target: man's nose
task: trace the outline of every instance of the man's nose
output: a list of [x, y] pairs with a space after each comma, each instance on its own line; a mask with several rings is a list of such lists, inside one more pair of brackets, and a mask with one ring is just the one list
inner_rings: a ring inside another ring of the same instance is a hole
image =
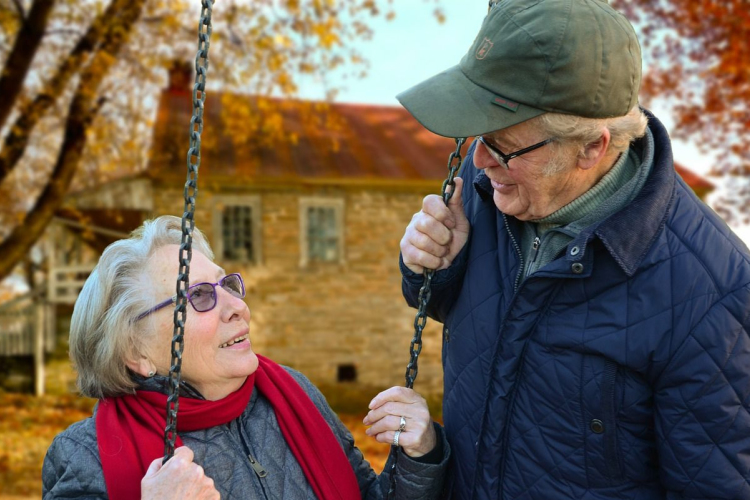
[[473, 161], [475, 166], [479, 169], [483, 169], [491, 167], [499, 166], [498, 162], [490, 155], [485, 146], [479, 141], [475, 140], [477, 144], [474, 153]]

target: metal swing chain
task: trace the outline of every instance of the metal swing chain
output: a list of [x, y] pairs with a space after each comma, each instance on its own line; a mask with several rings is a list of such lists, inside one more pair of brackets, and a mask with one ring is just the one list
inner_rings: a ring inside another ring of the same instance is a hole
[[[406, 387], [412, 389], [418, 374], [418, 358], [422, 348], [422, 333], [427, 321], [426, 309], [431, 297], [431, 285], [435, 270], [424, 269], [424, 283], [420, 290], [418, 298], [418, 310], [414, 322], [415, 333], [410, 345], [410, 360], [407, 366], [405, 375]], [[456, 150], [450, 154], [448, 162], [448, 176], [442, 186], [442, 199], [447, 206], [455, 191], [456, 184], [454, 180], [462, 164], [461, 150], [467, 138], [455, 138]], [[398, 447], [391, 445], [391, 452], [390, 485], [387, 498], [394, 498], [396, 486], [396, 468], [398, 456]], [[446, 189], [450, 186], [450, 190]]]
[[[422, 333], [427, 321], [427, 316], [426, 309], [431, 296], [431, 284], [435, 271], [430, 269], [424, 269], [424, 283], [420, 290], [418, 298], [418, 310], [414, 322], [415, 333], [410, 346], [410, 360], [406, 368], [405, 378], [406, 382], [406, 387], [412, 389], [418, 374], [418, 357], [422, 348]], [[451, 153], [448, 162], [448, 167], [449, 171], [448, 178], [443, 182], [442, 189], [442, 198], [447, 207], [455, 189], [455, 183], [454, 179], [462, 163], [461, 149], [466, 140], [464, 137], [455, 139], [457, 146], [455, 152]], [[450, 191], [447, 189], [450, 185]]]
[[182, 219], [182, 236], [180, 248], [180, 265], [176, 288], [177, 295], [174, 313], [174, 331], [171, 346], [171, 364], [169, 376], [169, 394], [166, 407], [167, 421], [164, 433], [164, 463], [174, 455], [175, 442], [177, 434], [177, 416], [179, 405], [179, 389], [181, 380], [182, 355], [184, 347], [184, 331], [187, 307], [187, 292], [189, 285], [189, 273], [192, 254], [192, 236], [195, 225], [195, 204], [198, 190], [197, 184], [200, 161], [201, 134], [204, 126], [203, 118], [206, 77], [209, 64], [208, 57], [210, 38], [212, 31], [211, 19], [213, 0], [202, 0], [202, 7], [198, 30], [198, 50], [195, 60], [196, 74], [192, 97], [193, 105], [193, 115], [190, 122], [190, 145], [187, 155], [187, 178], [184, 189], [184, 209]]

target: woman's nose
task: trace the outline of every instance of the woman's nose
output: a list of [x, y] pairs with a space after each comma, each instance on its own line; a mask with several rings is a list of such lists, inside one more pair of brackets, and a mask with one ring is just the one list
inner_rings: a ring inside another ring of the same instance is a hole
[[250, 316], [250, 312], [248, 307], [243, 298], [238, 297], [219, 287], [216, 288], [220, 290], [218, 300], [225, 305], [222, 309], [229, 315], [229, 319], [236, 315], [240, 317], [245, 317], [249, 320]]

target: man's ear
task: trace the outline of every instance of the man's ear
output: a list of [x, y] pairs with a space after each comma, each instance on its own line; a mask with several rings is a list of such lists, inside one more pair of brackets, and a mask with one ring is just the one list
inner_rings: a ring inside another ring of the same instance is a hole
[[588, 170], [598, 165], [602, 161], [606, 154], [610, 143], [611, 137], [610, 132], [606, 127], [602, 130], [602, 134], [597, 141], [587, 144], [582, 155], [577, 158], [577, 167], [583, 170]]
[[151, 361], [144, 357], [141, 357], [136, 360], [127, 360], [126, 365], [130, 370], [144, 377], [151, 377], [155, 375], [156, 369]]

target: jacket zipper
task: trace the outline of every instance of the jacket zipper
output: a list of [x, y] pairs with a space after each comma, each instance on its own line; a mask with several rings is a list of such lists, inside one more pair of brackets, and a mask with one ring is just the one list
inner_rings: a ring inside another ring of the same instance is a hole
[[248, 454], [248, 458], [250, 462], [251, 466], [259, 478], [264, 478], [269, 474], [264, 468], [252, 455]]
[[[517, 389], [519, 380], [516, 380], [511, 389], [509, 396], [509, 400], [507, 414], [504, 420], [504, 426], [501, 436], [501, 442], [506, 453], [507, 451], [508, 430], [510, 426], [513, 411], [515, 406]], [[551, 292], [546, 301], [532, 328], [532, 333], [536, 330], [539, 319], [545, 315], [555, 297], [559, 290], [561, 285], [558, 283]], [[499, 485], [499, 499], [502, 500], [504, 496], [503, 482], [507, 463], [507, 454], [503, 453], [500, 466]], [[521, 359], [517, 370], [520, 374], [525, 366], [526, 354], [526, 349], [530, 340], [528, 338], [520, 354]], [[515, 304], [515, 296], [514, 298], [513, 305]]]
[[519, 270], [516, 277], [514, 285], [514, 292], [517, 292], [520, 283], [520, 279], [523, 273], [524, 265], [524, 261], [522, 253], [520, 247], [515, 238], [509, 226], [508, 220], [506, 215], [502, 213], [503, 217], [505, 226], [508, 233], [510, 237], [514, 247], [517, 252], [520, 261]]
[[[238, 429], [241, 446], [247, 455], [251, 467], [258, 477], [261, 479], [265, 478], [268, 474], [267, 470], [257, 461], [252, 454], [252, 450], [245, 435], [245, 431], [240, 416], [237, 420]], [[264, 499], [268, 499], [269, 497], [264, 481], [259, 480], [258, 483]]]
[[539, 237], [535, 237], [532, 244], [532, 248], [533, 252], [530, 264], [526, 273], [526, 278], [532, 273], [533, 265], [536, 261], [539, 251], [541, 241]]
[[[510, 305], [504, 317], [501, 321], [500, 335], [504, 331], [508, 316], [512, 310], [517, 299], [520, 281], [524, 268], [524, 262], [521, 250], [509, 226], [507, 216], [503, 213], [504, 224], [516, 251], [520, 261], [519, 268], [514, 285], [514, 293]], [[478, 457], [480, 440], [476, 442], [477, 447], [475, 457], [475, 464], [474, 477], [472, 481], [472, 495], [476, 490], [477, 476], [480, 472], [479, 459]], [[502, 337], [499, 335], [493, 347], [493, 352], [492, 361], [490, 369], [490, 378], [494, 369], [500, 342]], [[485, 398], [482, 421], [480, 422], [480, 426], [478, 438], [481, 440], [481, 436], [484, 432], [484, 423], [487, 411], [488, 400], [486, 396]], [[504, 468], [504, 460], [500, 466]]]

